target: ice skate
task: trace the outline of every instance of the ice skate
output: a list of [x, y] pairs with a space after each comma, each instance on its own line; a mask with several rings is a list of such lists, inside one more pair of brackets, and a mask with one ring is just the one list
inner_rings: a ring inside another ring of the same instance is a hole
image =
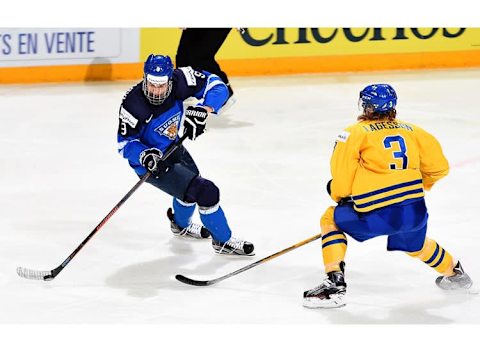
[[346, 285], [343, 272], [339, 271], [335, 271], [327, 274], [327, 276], [320, 285], [310, 290], [304, 292], [303, 306], [309, 308], [338, 308], [346, 305], [345, 301]]
[[199, 224], [191, 223], [188, 227], [183, 228], [176, 224], [174, 220], [174, 216], [173, 212], [170, 207], [167, 212], [167, 215], [170, 221], [171, 225], [171, 230], [174, 235], [180, 237], [186, 238], [203, 239], [208, 239], [211, 235], [207, 228]]
[[436, 279], [436, 283], [439, 288], [446, 290], [466, 290], [470, 289], [473, 283], [468, 274], [465, 273], [459, 261], [453, 269], [455, 275], [449, 276], [440, 276]]
[[212, 245], [216, 253], [224, 255], [249, 256], [254, 256], [254, 246], [252, 243], [236, 238], [232, 236], [229, 240], [225, 242], [221, 242], [212, 240]]

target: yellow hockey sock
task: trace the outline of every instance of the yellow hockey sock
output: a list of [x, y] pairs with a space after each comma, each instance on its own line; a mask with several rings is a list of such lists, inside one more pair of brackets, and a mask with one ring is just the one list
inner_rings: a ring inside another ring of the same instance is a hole
[[426, 237], [423, 247], [420, 251], [414, 252], [407, 252], [410, 256], [415, 257], [421, 260], [428, 265], [433, 268], [438, 272], [445, 276], [449, 276], [453, 275], [453, 269], [455, 265], [452, 255], [448, 252], [435, 241]]
[[321, 229], [323, 234], [322, 239], [322, 247], [323, 259], [326, 273], [334, 271], [341, 271], [340, 264], [344, 260], [347, 247], [347, 239], [344, 233], [338, 229], [334, 221], [334, 213], [335, 207], [332, 206], [327, 209], [321, 218], [320, 223]]
[[333, 271], [341, 271], [340, 262], [344, 261], [345, 256], [347, 248], [347, 239], [344, 233], [340, 231], [332, 231], [322, 236], [322, 247], [323, 259], [326, 273]]

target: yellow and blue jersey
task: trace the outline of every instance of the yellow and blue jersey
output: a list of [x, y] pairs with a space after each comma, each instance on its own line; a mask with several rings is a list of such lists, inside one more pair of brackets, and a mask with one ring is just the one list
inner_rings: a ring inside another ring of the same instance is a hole
[[449, 165], [440, 145], [436, 138], [418, 126], [396, 119], [392, 121], [386, 119], [361, 121], [344, 129], [337, 137], [331, 161], [331, 171], [332, 175], [331, 194], [332, 199], [337, 202], [342, 198], [351, 196], [354, 202], [354, 209], [359, 212], [366, 212], [410, 199], [423, 198], [425, 190], [429, 190], [437, 181], [447, 175], [449, 170]]

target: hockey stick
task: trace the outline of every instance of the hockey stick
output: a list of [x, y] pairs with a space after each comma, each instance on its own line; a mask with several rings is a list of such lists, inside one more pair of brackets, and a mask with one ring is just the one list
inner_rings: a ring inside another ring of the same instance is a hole
[[[22, 267], [18, 267], [16, 271], [19, 276], [27, 279], [31, 279], [49, 281], [54, 279], [76, 255], [97, 232], [114, 214], [136, 190], [148, 179], [151, 173], [147, 172], [119, 202], [115, 206], [90, 233], [78, 247], [56, 268], [50, 271], [44, 271], [34, 270]], [[161, 159], [163, 161], [167, 159], [183, 142], [188, 137], [184, 135], [168, 149]]]
[[186, 284], [190, 285], [199, 286], [209, 286], [233, 276], [243, 272], [268, 261], [282, 255], [306, 244], [314, 241], [322, 237], [321, 233], [316, 235], [282, 250], [262, 259], [242, 268], [230, 273], [215, 279], [202, 281], [203, 280], [196, 280], [186, 277], [182, 275], [176, 275], [175, 278], [179, 281]]

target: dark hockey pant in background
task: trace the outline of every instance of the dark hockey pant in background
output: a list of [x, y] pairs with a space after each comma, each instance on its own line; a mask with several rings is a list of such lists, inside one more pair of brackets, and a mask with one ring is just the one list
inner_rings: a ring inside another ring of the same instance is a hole
[[219, 65], [215, 60], [215, 56], [224, 42], [232, 28], [188, 28], [183, 30], [177, 51], [176, 60], [176, 68], [181, 67], [190, 66], [197, 70], [204, 70], [217, 75], [227, 84], [229, 91], [230, 97], [233, 93], [230, 87], [228, 78], [225, 72], [222, 71]]

